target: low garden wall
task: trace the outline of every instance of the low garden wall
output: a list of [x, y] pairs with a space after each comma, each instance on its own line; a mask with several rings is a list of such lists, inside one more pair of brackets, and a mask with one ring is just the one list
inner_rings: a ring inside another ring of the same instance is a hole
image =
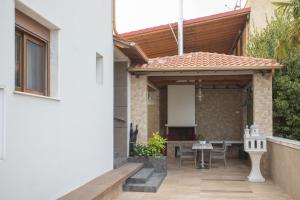
[[130, 157], [128, 158], [128, 162], [139, 163], [143, 163], [145, 168], [154, 168], [154, 171], [158, 173], [167, 173], [167, 158], [166, 156], [156, 157], [151, 156], [149, 157]]
[[269, 161], [270, 175], [274, 183], [278, 185], [283, 189], [294, 199], [300, 199], [300, 172], [299, 174], [300, 166], [300, 142], [298, 141], [291, 140], [275, 137], [268, 137], [268, 151]]

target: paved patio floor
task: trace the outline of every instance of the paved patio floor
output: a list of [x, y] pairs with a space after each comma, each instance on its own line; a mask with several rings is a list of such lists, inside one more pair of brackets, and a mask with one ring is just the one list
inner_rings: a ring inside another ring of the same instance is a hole
[[230, 160], [226, 169], [222, 164], [214, 163], [212, 169], [208, 170], [204, 170], [194, 169], [192, 163], [183, 163], [182, 168], [178, 168], [174, 161], [169, 162], [168, 171], [168, 175], [157, 193], [122, 192], [117, 200], [195, 200], [242, 200], [246, 199], [253, 200], [292, 200], [280, 187], [276, 185], [269, 179], [264, 183], [250, 183], [245, 179], [249, 173], [249, 168], [246, 164], [239, 160]]

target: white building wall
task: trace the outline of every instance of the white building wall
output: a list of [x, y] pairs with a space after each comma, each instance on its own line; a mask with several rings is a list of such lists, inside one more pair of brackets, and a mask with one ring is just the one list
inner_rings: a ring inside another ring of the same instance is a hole
[[268, 20], [269, 22], [273, 16], [274, 18], [274, 14], [276, 7], [272, 2], [285, 2], [288, 0], [247, 0], [245, 7], [251, 7], [250, 22], [250, 28], [251, 32], [255, 30], [261, 31], [259, 30], [261, 30], [267, 26]]
[[[51, 200], [59, 197], [107, 171], [112, 169], [113, 165], [113, 52], [111, 24], [111, 0], [91, 0], [87, 1], [81, 0], [72, 1], [64, 0], [22, 0], [23, 4], [35, 11], [60, 28], [58, 32], [59, 40], [58, 66], [59, 76], [58, 86], [59, 90], [58, 100], [36, 97], [14, 93], [15, 69], [14, 53], [15, 45], [15, 37], [14, 33], [15, 23], [15, 0], [0, 0], [0, 84], [4, 89], [6, 104], [5, 109], [6, 127], [5, 136], [6, 151], [5, 159], [0, 162], [0, 200], [7, 200]], [[96, 51], [103, 56], [104, 78], [102, 86], [96, 83]]]

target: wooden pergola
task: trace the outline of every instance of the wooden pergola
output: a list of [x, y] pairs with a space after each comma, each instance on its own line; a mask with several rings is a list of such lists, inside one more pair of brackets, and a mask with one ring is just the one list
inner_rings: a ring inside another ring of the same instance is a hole
[[[196, 52], [200, 51], [205, 52], [211, 52], [228, 54], [232, 54], [240, 39], [248, 21], [251, 9], [249, 8], [245, 8], [243, 9], [237, 10], [199, 18], [184, 21], [184, 53]], [[131, 32], [120, 34], [118, 37], [138, 43], [148, 57], [151, 58], [168, 56], [177, 55], [177, 44], [176, 40], [177, 34], [177, 23], [173, 23]], [[239, 45], [244, 46], [240, 42]]]

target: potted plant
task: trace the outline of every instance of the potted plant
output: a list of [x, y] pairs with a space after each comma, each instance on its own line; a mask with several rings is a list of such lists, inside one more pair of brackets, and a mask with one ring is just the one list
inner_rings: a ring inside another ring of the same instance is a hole
[[196, 137], [196, 138], [200, 144], [206, 144], [205, 136], [203, 135], [198, 134]]
[[147, 141], [147, 144], [137, 144], [134, 146], [133, 153], [133, 157], [130, 157], [129, 160], [131, 162], [142, 162], [146, 168], [149, 167], [149, 168], [153, 167], [156, 173], [157, 172], [166, 172], [167, 170], [167, 160], [166, 156], [163, 156], [162, 152], [165, 148], [166, 146], [167, 140], [160, 136], [158, 132], [154, 133], [153, 133], [151, 138]]

